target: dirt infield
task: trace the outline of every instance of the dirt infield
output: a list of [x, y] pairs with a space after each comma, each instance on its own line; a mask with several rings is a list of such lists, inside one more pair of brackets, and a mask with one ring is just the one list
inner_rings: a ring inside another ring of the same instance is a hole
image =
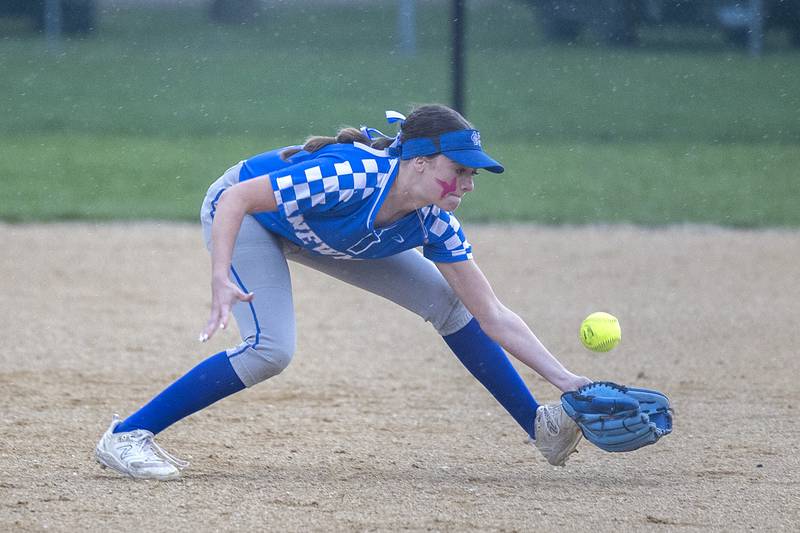
[[[0, 530], [246, 530], [596, 530], [799, 529], [800, 503], [798, 348], [800, 232], [787, 230], [739, 231], [700, 227], [641, 229], [625, 227], [560, 228], [468, 226], [477, 259], [505, 303], [520, 314], [568, 367], [589, 376], [662, 389], [672, 397], [676, 411], [676, 432], [658, 444], [631, 454], [606, 454], [585, 443], [564, 469], [551, 468], [525, 440], [513, 421], [463, 369], [429, 325], [392, 304], [294, 264], [293, 269], [299, 337], [297, 355], [287, 372], [187, 419], [160, 435], [162, 446], [193, 463], [180, 482], [134, 482], [100, 469], [92, 459], [93, 446], [115, 412], [126, 415], [205, 356], [237, 341], [235, 331], [224, 332], [208, 346], [195, 342], [208, 310], [208, 260], [196, 225], [149, 224], [0, 226], [4, 350], [0, 356]], [[610, 354], [592, 354], [581, 347], [576, 334], [582, 317], [595, 310], [607, 310], [620, 317], [624, 341]], [[540, 400], [556, 400], [557, 391], [526, 369], [522, 374]]]

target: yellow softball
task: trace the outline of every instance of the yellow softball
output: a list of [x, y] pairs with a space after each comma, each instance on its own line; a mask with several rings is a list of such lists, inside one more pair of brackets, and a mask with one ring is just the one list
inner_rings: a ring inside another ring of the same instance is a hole
[[596, 312], [589, 315], [581, 324], [579, 336], [584, 346], [592, 351], [601, 352], [606, 352], [617, 346], [621, 339], [621, 331], [619, 323], [616, 317], [606, 312]]

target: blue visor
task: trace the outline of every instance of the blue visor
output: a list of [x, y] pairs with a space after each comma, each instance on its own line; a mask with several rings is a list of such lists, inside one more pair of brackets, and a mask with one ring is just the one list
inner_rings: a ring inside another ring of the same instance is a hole
[[466, 167], [485, 169], [494, 173], [501, 173], [505, 170], [502, 165], [487, 155], [483, 150], [481, 145], [480, 132], [476, 130], [468, 129], [444, 133], [438, 137], [416, 138], [402, 141], [397, 148], [401, 159], [406, 160], [416, 157], [434, 155], [440, 153], [452, 160]]

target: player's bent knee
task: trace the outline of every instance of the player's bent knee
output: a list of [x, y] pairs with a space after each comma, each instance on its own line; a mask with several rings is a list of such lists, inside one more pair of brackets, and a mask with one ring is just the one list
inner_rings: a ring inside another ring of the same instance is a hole
[[248, 388], [279, 374], [290, 364], [294, 353], [294, 346], [284, 345], [248, 345], [238, 353], [230, 358], [231, 363], [239, 377]]
[[449, 335], [463, 328], [473, 317], [461, 301], [453, 293], [447, 300], [447, 305], [443, 306], [441, 310], [436, 316], [431, 319], [432, 324], [440, 335], [445, 336]]

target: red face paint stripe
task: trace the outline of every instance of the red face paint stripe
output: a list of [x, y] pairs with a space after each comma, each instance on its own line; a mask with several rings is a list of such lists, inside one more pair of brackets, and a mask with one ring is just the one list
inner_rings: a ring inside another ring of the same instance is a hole
[[444, 197], [453, 192], [455, 192], [456, 188], [457, 179], [453, 178], [451, 182], [447, 182], [443, 180], [436, 178], [437, 183], [439, 184], [442, 189], [442, 193], [440, 199], [444, 198]]

